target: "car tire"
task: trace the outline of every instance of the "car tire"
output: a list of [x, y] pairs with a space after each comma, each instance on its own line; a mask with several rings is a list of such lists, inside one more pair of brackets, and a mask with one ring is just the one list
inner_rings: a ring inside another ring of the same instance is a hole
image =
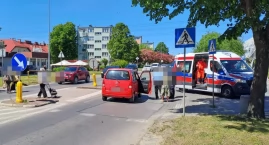
[[131, 98], [129, 100], [130, 103], [134, 103], [136, 98], [134, 93]]
[[85, 80], [86, 83], [89, 83], [90, 81], [90, 76], [87, 76]]
[[230, 86], [226, 85], [222, 87], [221, 92], [221, 96], [225, 98], [233, 98], [233, 94], [234, 96], [232, 88]]
[[103, 96], [102, 95], [102, 99], [103, 101], [107, 101], [107, 97]]
[[78, 77], [75, 77], [73, 81], [73, 84], [77, 84], [78, 82]]
[[59, 82], [57, 83], [61, 85], [62, 83], [63, 82]]

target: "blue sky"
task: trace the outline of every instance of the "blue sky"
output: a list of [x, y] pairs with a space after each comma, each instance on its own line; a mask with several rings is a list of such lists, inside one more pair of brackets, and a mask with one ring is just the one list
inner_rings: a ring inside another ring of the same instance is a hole
[[[164, 19], [161, 23], [156, 24], [143, 14], [141, 7], [131, 7], [131, 0], [119, 0], [115, 1], [109, 0], [51, 0], [51, 31], [55, 25], [69, 21], [70, 21], [77, 25], [84, 26], [92, 25], [95, 26], [105, 26], [114, 25], [119, 22], [122, 22], [128, 25], [133, 35], [139, 36], [143, 36], [143, 41], [154, 42], [155, 46], [160, 42], [164, 42], [169, 48], [169, 52], [173, 54], [183, 53], [183, 50], [178, 48], [174, 48], [174, 34], [175, 28], [182, 28], [186, 27], [188, 17], [189, 13], [187, 12], [178, 16], [172, 20]], [[48, 0], [1, 0], [1, 7], [0, 11], [1, 15], [0, 27], [2, 27], [0, 34], [0, 38], [12, 38], [42, 42], [48, 42], [49, 25], [48, 20], [49, 20], [48, 13]], [[204, 25], [198, 24], [196, 28], [196, 41], [198, 42], [204, 34], [210, 31], [214, 31], [222, 33], [226, 30], [227, 23], [222, 23], [220, 27], [210, 27], [206, 29]], [[244, 41], [252, 37], [252, 32], [241, 36]], [[192, 48], [188, 48], [187, 52], [192, 51]]]

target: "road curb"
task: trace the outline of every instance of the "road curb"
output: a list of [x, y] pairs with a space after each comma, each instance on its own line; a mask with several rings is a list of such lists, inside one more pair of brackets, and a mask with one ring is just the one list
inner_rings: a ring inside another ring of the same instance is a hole
[[101, 86], [97, 86], [95, 87], [77, 87], [77, 89], [96, 89], [101, 90], [103, 88]]
[[38, 98], [33, 100], [29, 100], [29, 102], [25, 103], [17, 103], [12, 100], [8, 99], [10, 100], [4, 100], [0, 102], [0, 106], [12, 107], [25, 108], [32, 108], [44, 106], [49, 104], [53, 104], [59, 102], [59, 100], [53, 100], [49, 98], [47, 99], [42, 99]]

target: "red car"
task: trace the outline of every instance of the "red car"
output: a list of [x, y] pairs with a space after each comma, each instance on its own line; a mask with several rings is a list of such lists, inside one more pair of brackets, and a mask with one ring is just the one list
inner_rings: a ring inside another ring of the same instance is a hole
[[[71, 83], [76, 84], [79, 82], [77, 81], [85, 80], [86, 83], [89, 83], [90, 81], [90, 76], [89, 72], [85, 67], [75, 66], [68, 66], [70, 67], [66, 67], [64, 71], [64, 81], [67, 82], [73, 82]], [[57, 83], [61, 84], [64, 82], [59, 82]]]
[[136, 98], [141, 96], [141, 92], [142, 93], [150, 94], [148, 93], [151, 92], [152, 84], [151, 74], [150, 71], [143, 71], [140, 76], [139, 76], [137, 72], [133, 70], [125, 68], [112, 68], [107, 70], [103, 79], [102, 88], [102, 97], [103, 101], [106, 101], [108, 97], [117, 98], [125, 98], [129, 99], [130, 102], [135, 102]]

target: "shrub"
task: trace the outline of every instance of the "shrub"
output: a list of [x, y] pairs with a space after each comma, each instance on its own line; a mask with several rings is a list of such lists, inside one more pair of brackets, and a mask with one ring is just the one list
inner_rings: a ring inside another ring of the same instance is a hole
[[122, 68], [126, 67], [128, 64], [128, 62], [124, 60], [117, 60], [111, 63], [112, 66], [118, 66]]
[[57, 72], [64, 71], [66, 67], [57, 67], [52, 69], [54, 70], [52, 71]]

